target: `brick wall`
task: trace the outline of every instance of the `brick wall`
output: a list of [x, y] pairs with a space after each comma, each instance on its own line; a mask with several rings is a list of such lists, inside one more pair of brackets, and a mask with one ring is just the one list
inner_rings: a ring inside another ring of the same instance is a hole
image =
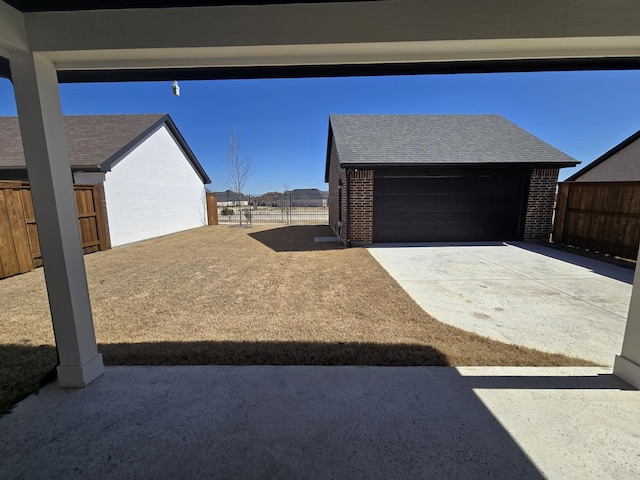
[[346, 219], [348, 218], [347, 191], [346, 187], [347, 183], [346, 178], [346, 170], [338, 168], [340, 185], [342, 185], [340, 192], [342, 198], [340, 202], [340, 218], [342, 222], [342, 226], [339, 231], [340, 240], [343, 245], [347, 245], [347, 236]]
[[[328, 201], [329, 217], [329, 225], [340, 238], [341, 244], [354, 246], [371, 244], [373, 236], [373, 180], [374, 176], [372, 170], [357, 170], [349, 169], [349, 180], [347, 180], [347, 170], [339, 167], [339, 159], [335, 144], [332, 140], [329, 168], [329, 197]], [[347, 185], [351, 186], [350, 191], [347, 195]]]
[[350, 188], [350, 210], [348, 232], [350, 243], [352, 246], [372, 244], [373, 239], [373, 197], [374, 175], [373, 170], [351, 170], [349, 182]]
[[111, 242], [113, 246], [118, 246], [206, 225], [207, 221], [204, 183], [167, 127], [163, 125], [127, 154], [105, 174], [104, 189]]
[[339, 159], [335, 143], [331, 137], [331, 150], [329, 162], [329, 196], [328, 200], [329, 220], [329, 226], [331, 227], [335, 234], [340, 236], [340, 229], [338, 223], [341, 217], [339, 212], [340, 200], [339, 196], [343, 194], [339, 185], [344, 184], [344, 170], [339, 169]]
[[534, 169], [531, 174], [524, 233], [524, 241], [548, 241], [551, 234], [553, 213], [559, 169]]
[[[334, 232], [340, 236], [341, 242], [346, 245], [350, 239], [353, 246], [371, 244], [373, 240], [373, 195], [374, 175], [372, 170], [350, 170], [351, 177], [349, 182], [351, 186], [350, 199], [351, 212], [347, 213], [347, 187], [346, 170], [339, 167], [337, 152], [332, 144], [329, 172], [329, 223]], [[524, 241], [548, 241], [550, 237], [559, 169], [534, 169], [531, 174], [525, 221]], [[344, 225], [340, 230], [338, 222], [341, 217]], [[342, 217], [339, 213], [340, 204], [342, 208]], [[347, 219], [352, 223], [347, 228]], [[340, 203], [339, 194], [343, 195]]]

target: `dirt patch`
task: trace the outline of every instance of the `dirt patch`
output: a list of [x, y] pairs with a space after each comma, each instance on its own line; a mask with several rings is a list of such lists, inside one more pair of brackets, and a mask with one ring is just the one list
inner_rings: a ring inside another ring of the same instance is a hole
[[[96, 334], [106, 364], [166, 365], [171, 364], [487, 365], [588, 365], [592, 363], [494, 341], [444, 324], [427, 315], [363, 248], [344, 249], [335, 243], [314, 243], [313, 237], [332, 235], [327, 226], [310, 226], [234, 228], [226, 226], [207, 227], [85, 256]], [[32, 272], [0, 281], [0, 401], [16, 397], [15, 378], [31, 378], [19, 391], [32, 391], [39, 377], [55, 365], [54, 343], [42, 268]]]

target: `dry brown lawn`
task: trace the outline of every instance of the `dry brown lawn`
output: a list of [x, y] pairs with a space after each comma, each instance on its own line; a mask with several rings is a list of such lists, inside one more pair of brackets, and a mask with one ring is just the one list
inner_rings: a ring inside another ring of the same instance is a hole
[[[85, 256], [97, 339], [107, 365], [225, 364], [414, 365], [592, 365], [588, 362], [501, 343], [443, 324], [424, 312], [363, 248], [343, 249], [334, 243], [314, 243], [313, 237], [332, 234], [326, 226], [258, 227], [243, 228], [216, 225]], [[0, 404], [34, 389], [42, 375], [56, 365], [56, 356], [42, 268], [32, 272], [0, 281]]]

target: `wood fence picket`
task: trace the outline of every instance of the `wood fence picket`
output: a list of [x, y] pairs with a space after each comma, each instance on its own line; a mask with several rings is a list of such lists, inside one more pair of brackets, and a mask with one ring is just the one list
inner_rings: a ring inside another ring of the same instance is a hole
[[[27, 272], [42, 265], [42, 258], [30, 188], [29, 183], [14, 181], [0, 181], [0, 278]], [[104, 203], [103, 187], [99, 185], [74, 185], [74, 194], [84, 254], [108, 249], [110, 245]]]
[[640, 182], [560, 182], [556, 205], [556, 211], [552, 238], [553, 242], [581, 248], [630, 259], [636, 259], [640, 242]]

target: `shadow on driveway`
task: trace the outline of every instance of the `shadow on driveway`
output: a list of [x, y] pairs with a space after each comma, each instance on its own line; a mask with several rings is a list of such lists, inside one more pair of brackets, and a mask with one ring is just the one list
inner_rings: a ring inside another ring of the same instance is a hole
[[627, 267], [617, 265], [600, 260], [589, 258], [578, 254], [561, 250], [548, 245], [540, 245], [532, 243], [516, 242], [506, 242], [510, 245], [525, 250], [587, 269], [597, 274], [604, 276], [632, 285], [633, 283], [634, 270]]

